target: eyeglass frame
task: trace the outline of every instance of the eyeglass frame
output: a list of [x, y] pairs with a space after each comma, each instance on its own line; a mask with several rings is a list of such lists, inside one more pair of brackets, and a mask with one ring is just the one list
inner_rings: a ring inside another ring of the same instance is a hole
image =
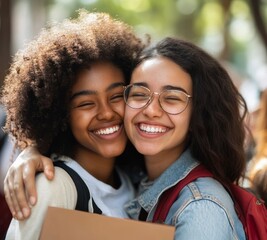
[[[176, 115], [180, 114], [185, 111], [189, 104], [190, 100], [190, 99], [194, 98], [189, 94], [188, 94], [185, 92], [180, 90], [174, 89], [167, 89], [163, 90], [159, 93], [154, 91], [152, 91], [148, 88], [144, 86], [140, 85], [130, 84], [126, 86], [123, 86], [124, 90], [123, 93], [124, 101], [126, 105], [133, 109], [140, 109], [145, 108], [153, 101], [154, 97], [154, 95], [158, 95], [158, 101], [160, 106], [162, 110], [168, 114], [172, 115]], [[165, 110], [162, 106], [160, 99], [160, 95], [165, 92], [167, 92], [168, 91], [175, 91], [179, 92], [183, 94], [187, 97], [186, 105], [184, 109], [180, 112], [176, 113], [170, 113]], [[140, 87], [146, 89], [150, 94], [149, 93], [149, 98], [147, 102], [144, 106], [140, 107], [133, 107], [128, 104], [126, 99], [126, 95], [125, 93], [128, 88], [130, 88], [131, 87]]]

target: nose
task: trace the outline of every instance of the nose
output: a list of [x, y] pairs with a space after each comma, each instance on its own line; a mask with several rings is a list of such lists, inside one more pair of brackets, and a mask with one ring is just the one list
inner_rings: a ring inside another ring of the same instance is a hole
[[100, 120], [112, 120], [115, 115], [115, 113], [113, 109], [110, 104], [106, 102], [101, 102], [103, 103], [100, 103], [98, 108], [97, 119]]
[[154, 117], [158, 117], [162, 116], [163, 112], [163, 111], [160, 105], [159, 100], [159, 93], [155, 92], [154, 92], [149, 103], [148, 104], [143, 110], [143, 114], [144, 114], [151, 118]]

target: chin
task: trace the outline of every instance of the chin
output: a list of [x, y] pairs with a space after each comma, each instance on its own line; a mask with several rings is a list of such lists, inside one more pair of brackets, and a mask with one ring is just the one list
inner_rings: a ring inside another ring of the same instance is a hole
[[142, 145], [137, 146], [139, 145], [135, 146], [137, 151], [142, 154], [145, 155], [149, 156], [150, 155], [155, 155], [159, 153], [159, 151], [157, 150], [160, 150], [154, 147], [156, 146], [150, 146], [152, 147], [148, 146]]
[[124, 151], [124, 149], [120, 150], [116, 149], [108, 149], [110, 150], [106, 150], [102, 152], [102, 156], [104, 156], [106, 158], [115, 158], [121, 155]]

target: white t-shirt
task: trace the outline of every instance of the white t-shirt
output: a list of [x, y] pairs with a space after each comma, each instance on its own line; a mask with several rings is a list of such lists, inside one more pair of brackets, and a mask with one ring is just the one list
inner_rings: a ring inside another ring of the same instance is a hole
[[[75, 209], [77, 198], [77, 193], [75, 185], [68, 173], [64, 170], [58, 167], [55, 167], [55, 176], [52, 182], [47, 180], [43, 173], [38, 174], [36, 178], [36, 184], [38, 196], [38, 200], [35, 206], [31, 210], [31, 215], [29, 219], [22, 221], [12, 220], [7, 233], [6, 240], [25, 240], [23, 239], [31, 240], [38, 239], [40, 234], [41, 229], [48, 206], [59, 207], [69, 209]], [[88, 187], [91, 195], [99, 208], [100, 208], [104, 215], [122, 218], [128, 217], [124, 210], [124, 204], [134, 198], [135, 191], [128, 177], [123, 172], [118, 169], [116, 169], [121, 181], [121, 186], [117, 189], [96, 179], [84, 169], [75, 161], [69, 158], [64, 157], [65, 163], [80, 175]]]
[[79, 165], [76, 161], [70, 159], [64, 163], [77, 172], [82, 178], [86, 184], [96, 204], [101, 210], [103, 215], [114, 217], [129, 218], [123, 208], [124, 204], [128, 202], [134, 198], [135, 194], [133, 186], [126, 174], [121, 171], [118, 167], [116, 170], [119, 176], [121, 183], [120, 187], [117, 189], [115, 189], [111, 186], [97, 179], [86, 171], [86, 170]]

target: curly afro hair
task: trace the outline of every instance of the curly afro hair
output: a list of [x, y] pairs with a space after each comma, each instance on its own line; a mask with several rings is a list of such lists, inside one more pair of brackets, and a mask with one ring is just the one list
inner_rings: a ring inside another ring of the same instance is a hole
[[[68, 113], [68, 96], [78, 71], [82, 68], [89, 67], [91, 62], [100, 61], [109, 61], [116, 65], [123, 71], [125, 78], [125, 83], [128, 84], [132, 68], [137, 57], [140, 52], [146, 45], [134, 33], [131, 27], [120, 21], [114, 19], [105, 13], [89, 13], [84, 10], [79, 10], [79, 16], [75, 19], [66, 19], [61, 23], [57, 23], [47, 28], [42, 30], [38, 37], [29, 43], [24, 50], [19, 51], [14, 58], [8, 74], [5, 79], [2, 91], [1, 101], [7, 111], [7, 118], [5, 129], [13, 135], [17, 142], [17, 146], [22, 149], [26, 147], [30, 144], [35, 144], [41, 153], [46, 154], [50, 154], [52, 150], [51, 148], [58, 140], [63, 138], [62, 133], [62, 127], [65, 124]], [[64, 150], [60, 152], [58, 152], [64, 154]], [[52, 147], [54, 150], [59, 148]], [[64, 138], [65, 143], [68, 141]]]

